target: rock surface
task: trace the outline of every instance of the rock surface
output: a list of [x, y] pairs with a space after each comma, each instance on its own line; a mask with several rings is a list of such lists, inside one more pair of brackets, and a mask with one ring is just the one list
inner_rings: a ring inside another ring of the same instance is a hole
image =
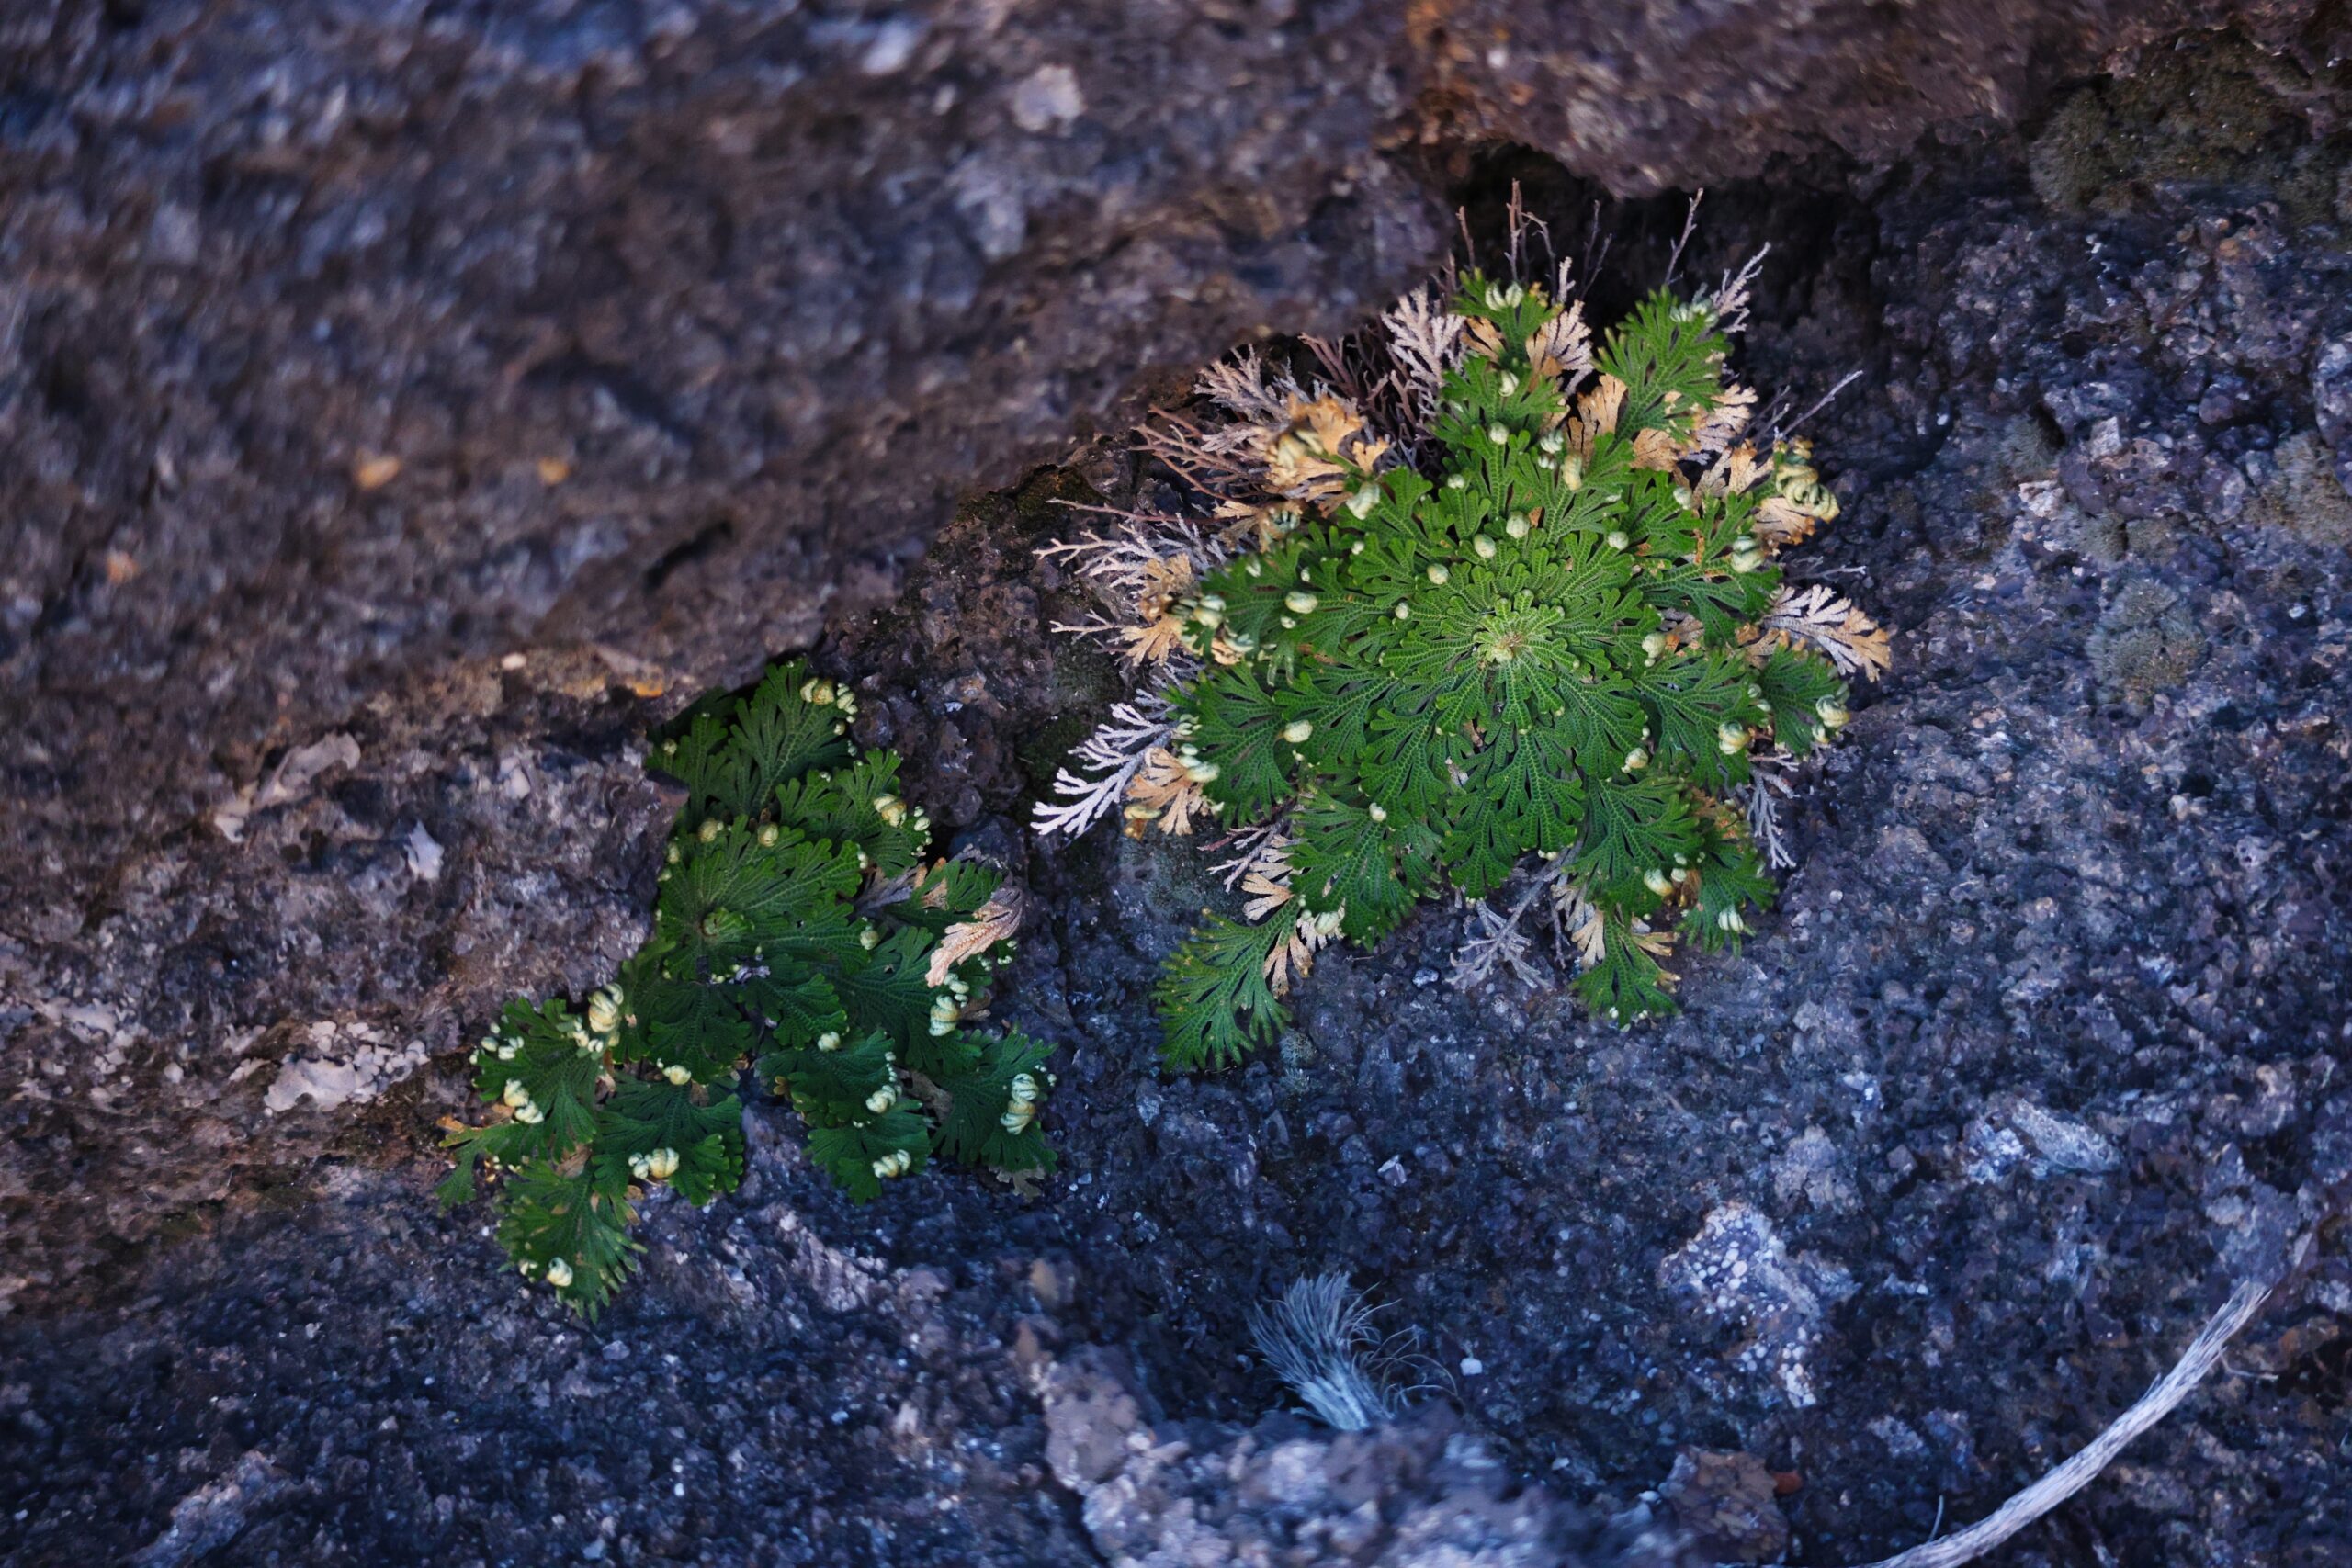
[[[10, 488], [1, 630], [13, 831], [0, 840], [1, 1254], [0, 1553], [13, 1561], [1088, 1562], [1217, 1542], [1385, 1562], [1672, 1562], [1713, 1529], [1720, 1554], [1854, 1562], [1981, 1514], [2131, 1402], [2235, 1276], [2270, 1269], [2352, 1190], [2349, 704], [2352, 688], [2352, 202], [2341, 83], [2235, 45], [2147, 54], [2018, 137], [1719, 189], [1690, 269], [1776, 243], [1745, 368], [1804, 403], [1857, 364], [1869, 374], [1813, 424], [1847, 513], [1809, 565], [1898, 626], [1901, 661], [1792, 819], [1804, 866], [1744, 958], [1692, 964], [1680, 1020], [1619, 1034], [1545, 988], [1452, 992], [1460, 914], [1432, 908], [1381, 952], [1327, 960], [1280, 1055], [1217, 1080], [1159, 1078], [1145, 1000], [1153, 964], [1207, 892], [1186, 845], [1034, 845], [1018, 814], [1109, 690], [1108, 671], [1038, 630], [1078, 601], [1030, 552], [1069, 499], [1123, 495], [1140, 477], [1110, 442], [966, 509], [919, 565], [906, 558], [960, 484], [1006, 482], [1069, 432], [1254, 329], [1344, 326], [1434, 254], [1433, 195], [1466, 195], [1485, 237], [1508, 177], [1567, 236], [1596, 193], [1537, 157], [1461, 166], [1454, 193], [1373, 141], [1448, 124], [1544, 137], [1623, 183], [1719, 174], [1823, 133], [1882, 153], [1951, 103], [1910, 76], [1870, 130], [1848, 96], [1730, 99], [1713, 146], [1667, 112], [1610, 132], [1547, 130], [1510, 84], [1408, 69], [1442, 9], [1066, 12], [1069, 39], [972, 7], [899, 18], [592, 6], [473, 13], [314, 6], [230, 19], [164, 3], [12, 15], [0, 184], [0, 481]], [[784, 1111], [755, 1111], [752, 1181], [707, 1213], [656, 1204], [646, 1277], [593, 1329], [499, 1272], [478, 1214], [433, 1213], [432, 1122], [461, 1087], [435, 1067], [510, 990], [585, 988], [639, 940], [666, 803], [638, 763], [648, 723], [819, 630], [938, 817], [1013, 858], [1043, 915], [1010, 987], [1023, 1021], [1066, 1043], [1053, 1114], [1066, 1171], [1033, 1200], [944, 1178], [854, 1210], [805, 1168]], [[2192, 1407], [2011, 1554], [2020, 1563], [2334, 1562], [2352, 1545], [2339, 1457], [2352, 1270], [2334, 1234]], [[1283, 1397], [1243, 1356], [1250, 1300], [1336, 1266], [1429, 1334], [1460, 1407], [1360, 1441], [1261, 1416]], [[1602, 299], [1658, 276], [1681, 206], [1616, 209]], [[1609, 68], [1558, 101], [1634, 103], [1665, 68], [1636, 16]], [[2119, 41], [2105, 14], [2041, 12], [2046, 68]], [[1070, 1471], [1085, 1377], [1123, 1454]]]

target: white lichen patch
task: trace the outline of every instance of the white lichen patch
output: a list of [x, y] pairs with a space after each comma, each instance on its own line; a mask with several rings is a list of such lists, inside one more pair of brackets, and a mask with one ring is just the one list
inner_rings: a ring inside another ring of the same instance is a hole
[[1996, 1182], [2021, 1165], [2038, 1180], [2060, 1172], [2100, 1176], [2119, 1168], [2122, 1160], [2113, 1142], [2089, 1125], [2016, 1096], [1997, 1097], [1971, 1122], [1962, 1138], [1963, 1175], [1973, 1184]]
[[1660, 1264], [1660, 1286], [1679, 1294], [1710, 1324], [1728, 1326], [1747, 1336], [1729, 1357], [1741, 1371], [1762, 1378], [1794, 1408], [1811, 1407], [1819, 1399], [1808, 1362], [1826, 1333], [1826, 1303], [1851, 1294], [1852, 1285], [1842, 1270], [1811, 1258], [1792, 1258], [1768, 1218], [1747, 1203], [1731, 1202], [1712, 1210], [1692, 1239]]
[[429, 1056], [422, 1042], [398, 1043], [368, 1024], [327, 1021], [308, 1026], [309, 1052], [286, 1058], [264, 1097], [265, 1109], [273, 1115], [291, 1111], [307, 1096], [315, 1110], [329, 1111], [374, 1099], [425, 1065]]
[[417, 880], [426, 882], [438, 881], [445, 858], [445, 849], [420, 822], [413, 825], [402, 842], [407, 869]]

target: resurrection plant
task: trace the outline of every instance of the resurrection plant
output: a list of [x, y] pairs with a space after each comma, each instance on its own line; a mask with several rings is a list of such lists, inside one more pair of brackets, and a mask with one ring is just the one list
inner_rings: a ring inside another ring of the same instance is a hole
[[733, 1091], [746, 1062], [807, 1121], [810, 1157], [860, 1201], [940, 1155], [1011, 1174], [1047, 1171], [1055, 1162], [1038, 1126], [1048, 1047], [1017, 1034], [973, 1035], [961, 1024], [984, 1013], [988, 976], [1010, 947], [1020, 912], [992, 867], [968, 859], [926, 862], [930, 821], [899, 797], [895, 752], [859, 753], [846, 734], [854, 697], [794, 662], [775, 669], [749, 698], [698, 716], [653, 760], [687, 792], [668, 847], [651, 938], [579, 1012], [560, 1000], [511, 1002], [475, 1054], [476, 1089], [494, 1109], [486, 1126], [450, 1125], [457, 1167], [439, 1191], [451, 1205], [471, 1199], [480, 1165], [496, 1184], [499, 1240], [520, 1269], [593, 1317], [635, 1266], [639, 1246], [627, 1233], [646, 1190], [664, 1182], [697, 1206], [736, 1188], [744, 1174], [741, 1101]]
[[[1285, 991], [1334, 936], [1370, 945], [1444, 887], [1482, 905], [1461, 969], [1473, 976], [1524, 956], [1518, 920], [1540, 901], [1581, 968], [1577, 988], [1601, 1015], [1623, 1021], [1669, 1009], [1672, 947], [1735, 948], [1773, 894], [1770, 867], [1787, 863], [1772, 804], [1788, 770], [1848, 722], [1848, 678], [1884, 671], [1886, 634], [1827, 587], [1785, 584], [1776, 558], [1838, 512], [1801, 440], [1744, 439], [1757, 398], [1724, 378], [1727, 336], [1743, 323], [1751, 268], [1693, 300], [1657, 293], [1595, 345], [1562, 265], [1555, 288], [1464, 276], [1450, 295], [1410, 294], [1384, 319], [1385, 333], [1347, 345], [1308, 342], [1323, 378], [1308, 388], [1244, 355], [1202, 378], [1203, 418], [1164, 417], [1141, 441], [1179, 479], [1182, 502], [1159, 512], [1115, 511], [1085, 536], [1047, 546], [1097, 592], [1103, 612], [1065, 630], [1106, 640], [1122, 652], [1138, 688], [1080, 749], [1036, 817], [1040, 831], [1075, 833], [1116, 812], [1129, 833], [1213, 834], [1232, 854], [1219, 868], [1245, 897], [1240, 919], [1212, 913], [1168, 962], [1157, 993], [1171, 1066], [1225, 1066], [1285, 1025]], [[1483, 904], [1517, 875], [1528, 889], [1504, 910]]]

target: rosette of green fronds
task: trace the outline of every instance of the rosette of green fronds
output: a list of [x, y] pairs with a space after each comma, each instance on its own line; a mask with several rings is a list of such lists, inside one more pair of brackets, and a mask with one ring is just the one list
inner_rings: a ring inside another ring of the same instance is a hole
[[[1205, 503], [1180, 515], [1118, 513], [1112, 526], [1053, 547], [1099, 590], [1109, 613], [1075, 627], [1123, 648], [1145, 690], [1080, 749], [1039, 826], [1070, 832], [1118, 809], [1131, 833], [1217, 827], [1237, 851], [1223, 869], [1247, 899], [1240, 920], [1215, 915], [1169, 960], [1158, 994], [1172, 1065], [1226, 1066], [1283, 1027], [1285, 989], [1331, 937], [1374, 944], [1442, 889], [1481, 902], [1516, 878], [1540, 888], [1594, 1010], [1623, 1021], [1668, 1009], [1673, 947], [1735, 948], [1772, 897], [1777, 777], [1848, 722], [1848, 677], [1883, 669], [1885, 634], [1827, 589], [1787, 586], [1776, 558], [1838, 512], [1801, 442], [1741, 440], [1756, 399], [1725, 379], [1726, 328], [1745, 302], [1745, 276], [1695, 300], [1657, 293], [1598, 343], [1558, 289], [1468, 276], [1444, 310], [1416, 294], [1388, 316], [1386, 342], [1322, 352], [1331, 386], [1268, 379], [1253, 357], [1216, 367], [1201, 389], [1223, 421], [1170, 423], [1144, 436]], [[1489, 946], [1510, 942], [1533, 893], [1488, 923]]]
[[1036, 1120], [1047, 1087], [1046, 1047], [1013, 1032], [992, 1036], [966, 1030], [1019, 922], [1019, 907], [992, 867], [968, 859], [926, 863], [930, 821], [899, 796], [897, 755], [858, 752], [846, 734], [854, 697], [794, 662], [775, 670], [749, 698], [699, 714], [654, 760], [687, 794], [666, 853], [651, 939], [577, 1012], [560, 1000], [511, 1003], [475, 1053], [475, 1088], [494, 1109], [489, 1123], [451, 1130], [458, 1166], [440, 1190], [449, 1203], [468, 1201], [485, 1165], [496, 1182], [500, 1241], [525, 1274], [545, 1280], [566, 1302], [593, 1315], [637, 1265], [629, 1227], [646, 1190], [663, 1183], [697, 1206], [734, 1190], [743, 1176], [742, 1105], [736, 1092], [746, 1064], [807, 1121], [810, 1157], [860, 1201], [938, 1156], [1009, 1173], [1045, 1172], [1055, 1163]]

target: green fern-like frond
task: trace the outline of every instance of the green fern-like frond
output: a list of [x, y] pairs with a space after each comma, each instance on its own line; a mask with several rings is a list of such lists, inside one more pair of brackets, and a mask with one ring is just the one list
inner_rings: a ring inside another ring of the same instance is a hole
[[987, 1042], [975, 1060], [964, 1069], [937, 1080], [951, 1104], [939, 1122], [936, 1148], [959, 1163], [1009, 1172], [1047, 1172], [1055, 1166], [1055, 1155], [1044, 1140], [1038, 1119], [1051, 1077], [1043, 1067], [1052, 1047], [1014, 1032]]
[[544, 1280], [568, 1303], [593, 1320], [637, 1266], [641, 1246], [627, 1234], [636, 1216], [627, 1181], [592, 1167], [571, 1171], [537, 1159], [514, 1169], [502, 1194], [496, 1238], [526, 1276]]
[[[1770, 810], [1753, 793], [1755, 758], [1803, 758], [1846, 722], [1845, 670], [1883, 667], [1884, 634], [1824, 588], [1792, 596], [1775, 558], [1837, 512], [1802, 443], [1761, 451], [1739, 440], [1755, 396], [1725, 381], [1726, 337], [1739, 298], [1650, 296], [1596, 344], [1569, 302], [1469, 274], [1443, 322], [1421, 308], [1391, 318], [1397, 384], [1418, 389], [1407, 423], [1374, 434], [1363, 412], [1286, 381], [1256, 399], [1233, 395], [1254, 364], [1209, 384], [1240, 425], [1155, 435], [1155, 451], [1198, 450], [1209, 516], [1252, 520], [1237, 553], [1206, 550], [1177, 528], [1162, 542], [1196, 565], [1198, 591], [1170, 604], [1163, 574], [1134, 574], [1137, 623], [1193, 656], [1165, 672], [1175, 769], [1136, 773], [1129, 818], [1174, 827], [1210, 814], [1227, 829], [1281, 829], [1281, 851], [1252, 863], [1254, 924], [1214, 915], [1167, 960], [1157, 992], [1171, 1066], [1221, 1067], [1272, 1039], [1286, 1021], [1280, 995], [1328, 934], [1375, 943], [1441, 889], [1483, 898], [1539, 858], [1591, 913], [1577, 939], [1587, 1001], [1622, 1021], [1666, 1010], [1673, 977], [1662, 962], [1679, 942], [1713, 950], [1736, 945], [1773, 889], [1740, 808]], [[1101, 581], [1131, 581], [1106, 559]]]
[[[698, 1206], [735, 1190], [745, 1175], [741, 1102], [732, 1091], [752, 1057], [759, 1082], [786, 1099], [808, 1125], [809, 1159], [861, 1201], [923, 1167], [936, 1143], [966, 1161], [1038, 1172], [1053, 1164], [1035, 1120], [1046, 1048], [1023, 1037], [973, 1036], [962, 1025], [1013, 923], [989, 903], [1001, 877], [991, 866], [957, 859], [924, 867], [930, 820], [899, 797], [899, 758], [888, 752], [860, 756], [846, 734], [855, 698], [796, 661], [774, 670], [746, 699], [705, 708], [658, 750], [655, 764], [684, 784], [688, 796], [666, 852], [651, 938], [578, 1012], [560, 1001], [511, 1003], [475, 1054], [475, 1088], [495, 1109], [486, 1125], [454, 1127], [446, 1142], [456, 1166], [438, 1191], [447, 1204], [470, 1201], [487, 1167], [501, 1213], [498, 1237], [521, 1269], [593, 1315], [637, 1266], [628, 1229], [646, 1193], [664, 1185]], [[1018, 1087], [1030, 1108], [990, 1134], [971, 1122], [983, 1100], [1012, 1101]], [[947, 1115], [936, 1127], [913, 1090], [916, 1072], [950, 1088]]]
[[1156, 995], [1164, 1027], [1163, 1056], [1170, 1066], [1192, 1070], [1233, 1066], [1252, 1048], [1272, 1042], [1288, 1023], [1289, 1014], [1274, 993], [1265, 973], [1269, 958], [1291, 935], [1301, 914], [1294, 905], [1271, 919], [1253, 926], [1212, 914], [1164, 964]]

